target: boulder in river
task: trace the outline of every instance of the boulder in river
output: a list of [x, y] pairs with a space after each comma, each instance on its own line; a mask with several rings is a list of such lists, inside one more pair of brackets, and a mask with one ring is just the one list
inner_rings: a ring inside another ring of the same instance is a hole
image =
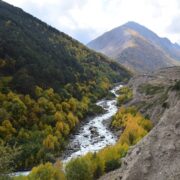
[[104, 136], [100, 136], [101, 139], [104, 139], [106, 137]]
[[87, 134], [82, 135], [87, 138], [89, 135]]
[[99, 136], [99, 133], [97, 132], [92, 134], [91, 135], [91, 139]]
[[80, 149], [80, 144], [77, 140], [76, 142], [71, 143], [68, 148], [68, 150], [71, 150], [76, 151]]
[[97, 127], [92, 126], [90, 127], [89, 128], [89, 129], [92, 135], [93, 134], [98, 134]]

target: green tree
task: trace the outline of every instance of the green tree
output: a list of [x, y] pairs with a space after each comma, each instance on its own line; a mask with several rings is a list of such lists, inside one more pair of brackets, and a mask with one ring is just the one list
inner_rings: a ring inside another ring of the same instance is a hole
[[15, 145], [12, 149], [10, 146], [3, 144], [5, 143], [1, 141], [0, 144], [0, 179], [1, 177], [5, 179], [7, 178], [9, 173], [13, 171], [16, 167], [16, 163], [15, 163], [17, 159], [16, 159], [20, 153], [20, 148], [15, 147]]
[[66, 173], [67, 180], [91, 180], [93, 179], [90, 167], [88, 163], [88, 161], [87, 163], [84, 159], [78, 158], [73, 160], [72, 160], [67, 164], [65, 169]]
[[15, 127], [14, 129], [10, 121], [9, 120], [5, 120], [1, 123], [3, 124], [0, 126], [0, 137], [2, 137], [4, 139], [9, 140], [13, 135], [14, 134], [16, 133]]

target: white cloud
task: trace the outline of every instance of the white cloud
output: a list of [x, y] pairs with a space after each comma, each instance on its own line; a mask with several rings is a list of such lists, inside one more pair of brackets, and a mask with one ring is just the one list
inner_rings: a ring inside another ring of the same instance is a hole
[[173, 30], [173, 26], [178, 24], [174, 23], [175, 17], [179, 16], [180, 5], [179, 0], [115, 0], [4, 0], [10, 3], [22, 8], [26, 11], [64, 32], [85, 43], [100, 35], [104, 32], [113, 28], [119, 26], [128, 21], [135, 21], [149, 28], [154, 31], [161, 36], [166, 36], [172, 40], [173, 42], [178, 41], [177, 36], [177, 30], [176, 32], [168, 30], [170, 25]]

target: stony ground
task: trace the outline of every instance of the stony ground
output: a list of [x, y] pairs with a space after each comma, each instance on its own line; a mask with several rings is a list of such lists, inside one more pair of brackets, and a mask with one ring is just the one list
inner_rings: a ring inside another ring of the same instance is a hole
[[[148, 135], [136, 145], [130, 149], [126, 157], [122, 160], [122, 164], [121, 168], [109, 173], [99, 179], [104, 180], [180, 180], [180, 91], [171, 90], [176, 82], [180, 80], [180, 67], [175, 67], [173, 68], [167, 68], [154, 73], [154, 74], [143, 75], [135, 78], [130, 82], [130, 86], [133, 87], [134, 94], [134, 98], [130, 105], [135, 104], [141, 104], [138, 109], [145, 114], [148, 114], [154, 123], [154, 127]], [[154, 91], [147, 95], [147, 94], [139, 90], [142, 83], [147, 84], [162, 86], [163, 88], [158, 89], [158, 91]]]

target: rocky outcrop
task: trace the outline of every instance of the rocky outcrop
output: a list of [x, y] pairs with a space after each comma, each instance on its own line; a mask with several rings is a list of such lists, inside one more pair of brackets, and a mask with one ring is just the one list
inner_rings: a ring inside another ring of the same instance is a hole
[[[152, 76], [144, 75], [144, 78], [140, 77], [135, 77], [134, 82], [130, 82], [131, 86], [134, 88], [135, 98], [131, 103], [136, 104], [134, 103], [145, 102], [146, 106], [149, 103], [157, 103], [150, 107], [150, 110], [145, 110], [147, 111], [154, 112], [154, 115], [151, 115], [152, 117], [157, 114], [160, 115], [154, 121], [155, 126], [154, 127], [149, 134], [145, 137], [137, 144], [128, 151], [128, 153], [124, 159], [122, 159], [122, 164], [121, 168], [109, 173], [99, 179], [104, 180], [180, 180], [180, 91], [179, 86], [176, 86], [180, 79], [180, 68], [176, 67], [161, 70], [155, 73]], [[140, 81], [146, 84], [156, 85], [158, 84], [164, 87], [166, 91], [166, 98], [162, 99], [158, 99], [164, 91], [156, 93], [152, 96], [143, 94], [138, 90], [140, 85]], [[159, 112], [157, 113], [155, 109], [159, 107]], [[143, 106], [139, 108], [145, 111]]]
[[133, 105], [135, 105], [138, 109], [144, 116], [148, 117], [153, 121], [154, 125], [156, 125], [163, 114], [169, 107], [174, 107], [174, 103], [175, 105], [179, 99], [178, 98], [177, 91], [173, 90], [172, 90], [174, 85], [179, 81], [180, 81], [180, 67], [171, 67], [167, 68], [164, 68], [159, 70], [152, 73], [140, 75], [135, 77], [130, 80], [129, 85], [133, 90], [133, 100], [127, 104], [128, 106]]

